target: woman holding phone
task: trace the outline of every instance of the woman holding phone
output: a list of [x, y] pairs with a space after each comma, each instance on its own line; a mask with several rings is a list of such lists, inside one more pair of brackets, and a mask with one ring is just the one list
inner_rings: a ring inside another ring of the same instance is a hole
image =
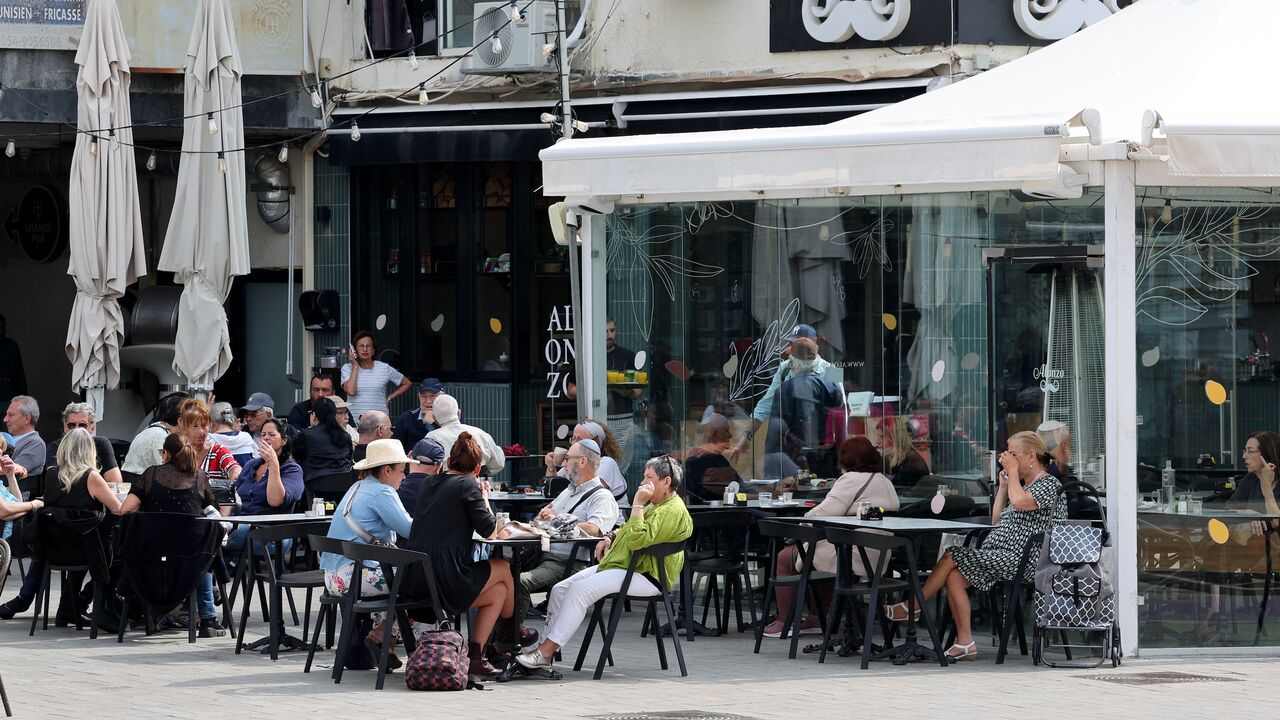
[[[341, 368], [342, 386], [348, 397], [350, 416], [358, 420], [364, 411], [375, 410], [389, 414], [389, 403], [410, 389], [412, 383], [397, 370], [386, 363], [374, 359], [377, 352], [377, 344], [371, 332], [361, 331], [354, 335], [349, 351], [349, 363]], [[394, 385], [395, 389], [388, 396], [387, 385]]]

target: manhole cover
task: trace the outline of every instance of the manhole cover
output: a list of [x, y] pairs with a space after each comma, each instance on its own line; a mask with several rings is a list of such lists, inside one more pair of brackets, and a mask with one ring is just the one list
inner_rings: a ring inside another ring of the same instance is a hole
[[590, 720], [755, 720], [747, 716], [727, 713], [709, 712], [697, 710], [678, 710], [676, 711], [665, 711], [622, 713], [604, 715], [590, 716]]
[[1147, 672], [1145, 673], [1115, 674], [1105, 674], [1081, 676], [1085, 679], [1128, 685], [1159, 684], [1189, 683], [1198, 682], [1230, 682], [1241, 681], [1243, 678], [1237, 678], [1196, 674], [1176, 672]]

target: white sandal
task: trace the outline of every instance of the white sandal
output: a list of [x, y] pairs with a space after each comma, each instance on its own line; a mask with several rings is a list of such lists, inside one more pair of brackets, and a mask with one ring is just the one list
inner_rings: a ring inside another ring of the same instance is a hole
[[[969, 660], [975, 660], [977, 655], [976, 644], [976, 640], [965, 644], [954, 643], [945, 653], [949, 661], [952, 663]], [[959, 654], [953, 654], [952, 650], [959, 650]]]
[[917, 622], [920, 618], [920, 609], [916, 608], [913, 613], [904, 601], [903, 602], [883, 606], [883, 611], [886, 618], [892, 622], [906, 622], [912, 614]]

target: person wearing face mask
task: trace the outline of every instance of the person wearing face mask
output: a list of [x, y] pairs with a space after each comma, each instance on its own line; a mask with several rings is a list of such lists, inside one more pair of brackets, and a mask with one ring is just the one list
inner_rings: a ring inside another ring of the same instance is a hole
[[[757, 430], [768, 422], [769, 418], [779, 416], [774, 407], [779, 396], [783, 383], [788, 379], [802, 372], [824, 379], [833, 366], [817, 353], [817, 333], [811, 325], [800, 324], [795, 326], [786, 338], [787, 348], [770, 385], [752, 411], [749, 429], [733, 448], [730, 457], [734, 459], [750, 449]], [[801, 341], [806, 341], [801, 348]]]

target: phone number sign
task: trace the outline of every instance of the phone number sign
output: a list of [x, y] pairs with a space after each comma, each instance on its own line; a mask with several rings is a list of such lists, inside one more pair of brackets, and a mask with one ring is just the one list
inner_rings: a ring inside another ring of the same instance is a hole
[[24, 49], [48, 49], [67, 50], [77, 48], [84, 21], [87, 0], [0, 0], [0, 47]]

